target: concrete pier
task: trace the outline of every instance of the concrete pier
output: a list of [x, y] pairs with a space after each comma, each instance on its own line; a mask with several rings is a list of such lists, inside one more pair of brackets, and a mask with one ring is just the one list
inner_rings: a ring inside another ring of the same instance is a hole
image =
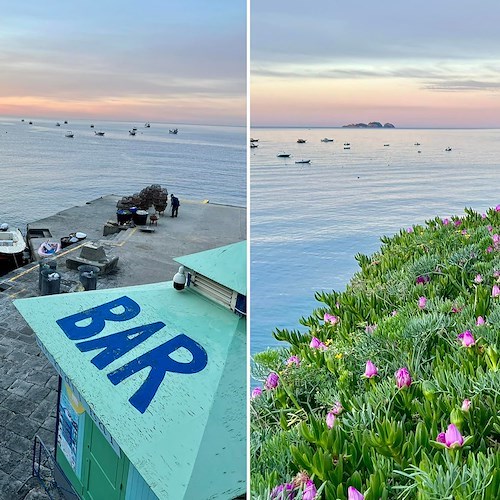
[[[51, 236], [43, 236], [40, 241], [58, 241], [63, 237], [78, 231], [87, 234], [86, 238], [64, 249], [56, 256], [57, 270], [61, 275], [61, 292], [71, 292], [81, 290], [78, 270], [66, 268], [66, 259], [80, 255], [83, 245], [90, 242], [103, 247], [108, 257], [118, 257], [117, 270], [98, 276], [97, 288], [110, 288], [159, 282], [171, 280], [179, 267], [172, 258], [225, 245], [246, 239], [246, 208], [182, 200], [177, 218], [171, 218], [168, 211], [159, 216], [157, 225], [147, 226], [153, 228], [155, 232], [145, 232], [138, 226], [103, 236], [103, 229], [107, 221], [116, 221], [116, 203], [122, 196], [109, 195], [63, 211], [50, 217], [28, 224], [29, 229], [47, 229]], [[38, 286], [39, 265], [35, 262], [0, 278], [0, 499], [48, 498], [31, 478], [33, 438], [37, 433], [48, 447], [53, 451], [58, 377], [38, 347], [33, 333], [13, 305], [13, 299], [40, 295]], [[33, 241], [33, 247], [38, 246], [39, 241]]]

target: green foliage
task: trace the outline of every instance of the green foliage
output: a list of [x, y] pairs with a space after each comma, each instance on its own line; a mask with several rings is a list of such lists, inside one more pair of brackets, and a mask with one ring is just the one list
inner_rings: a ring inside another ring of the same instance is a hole
[[[453, 217], [447, 225], [438, 218], [426, 222], [425, 226], [413, 226], [413, 232], [401, 231], [392, 237], [383, 236], [381, 249], [372, 256], [356, 254], [359, 270], [343, 292], [316, 292], [319, 307], [309, 317], [299, 319], [308, 332], [275, 330], [274, 337], [288, 344], [285, 348], [268, 350], [255, 356], [254, 374], [263, 382], [270, 371], [278, 372], [280, 380], [277, 388], [265, 391], [251, 401], [251, 466], [252, 498], [268, 498], [275, 485], [292, 481], [297, 474], [305, 474], [315, 482], [320, 498], [346, 499], [348, 487], [353, 486], [368, 499], [494, 499], [500, 487], [500, 298], [492, 296], [492, 285], [500, 285], [500, 247], [494, 244], [493, 235], [500, 232], [500, 212], [491, 208], [484, 217], [467, 208], [462, 218]], [[449, 449], [436, 441], [439, 433], [444, 432], [452, 422], [466, 439], [461, 447]], [[395, 373], [405, 366], [413, 379], [409, 386], [397, 387]], [[343, 408], [331, 428], [327, 425], [326, 416], [338, 402]], [[368, 359], [378, 368], [378, 375], [368, 380], [362, 376]], [[474, 343], [465, 347], [459, 335], [468, 330], [473, 335]], [[309, 346], [314, 336], [326, 346], [318, 350]], [[300, 359], [300, 366], [286, 361], [293, 355]], [[325, 321], [325, 314], [335, 315], [335, 322]], [[419, 305], [420, 296], [427, 298], [425, 306]], [[470, 408], [462, 408], [464, 400], [470, 400]], [[483, 324], [476, 324], [479, 316], [483, 318]]]

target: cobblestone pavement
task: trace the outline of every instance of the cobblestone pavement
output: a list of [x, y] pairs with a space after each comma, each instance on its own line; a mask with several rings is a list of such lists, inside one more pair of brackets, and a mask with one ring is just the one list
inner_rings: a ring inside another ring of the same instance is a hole
[[[33, 445], [35, 434], [39, 436], [49, 449], [53, 450], [55, 437], [58, 376], [37, 345], [34, 333], [14, 307], [11, 296], [15, 291], [9, 290], [9, 295], [0, 296], [0, 474], [0, 500], [27, 498], [49, 498], [41, 491], [35, 496], [31, 490], [40, 490], [35, 483], [27, 490], [22, 486], [31, 479]], [[24, 291], [16, 296], [31, 296]]]

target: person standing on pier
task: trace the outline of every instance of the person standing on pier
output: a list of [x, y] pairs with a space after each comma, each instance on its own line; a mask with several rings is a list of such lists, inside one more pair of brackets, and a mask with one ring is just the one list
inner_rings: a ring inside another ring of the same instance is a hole
[[178, 209], [180, 205], [179, 199], [172, 194], [171, 195], [171, 207], [172, 211], [171, 213], [171, 217], [177, 217], [178, 213]]

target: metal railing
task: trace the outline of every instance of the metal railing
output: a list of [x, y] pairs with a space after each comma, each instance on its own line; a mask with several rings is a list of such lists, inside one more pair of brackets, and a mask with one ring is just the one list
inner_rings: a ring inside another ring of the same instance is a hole
[[[64, 499], [79, 500], [80, 498], [69, 482], [67, 481], [60, 467], [57, 463], [54, 457], [42, 440], [39, 435], [35, 435], [33, 445], [32, 468], [32, 476], [38, 479], [40, 483], [51, 500], [59, 500]], [[58, 483], [57, 478], [61, 478], [60, 482]], [[62, 482], [66, 483], [64, 485], [60, 484]]]

